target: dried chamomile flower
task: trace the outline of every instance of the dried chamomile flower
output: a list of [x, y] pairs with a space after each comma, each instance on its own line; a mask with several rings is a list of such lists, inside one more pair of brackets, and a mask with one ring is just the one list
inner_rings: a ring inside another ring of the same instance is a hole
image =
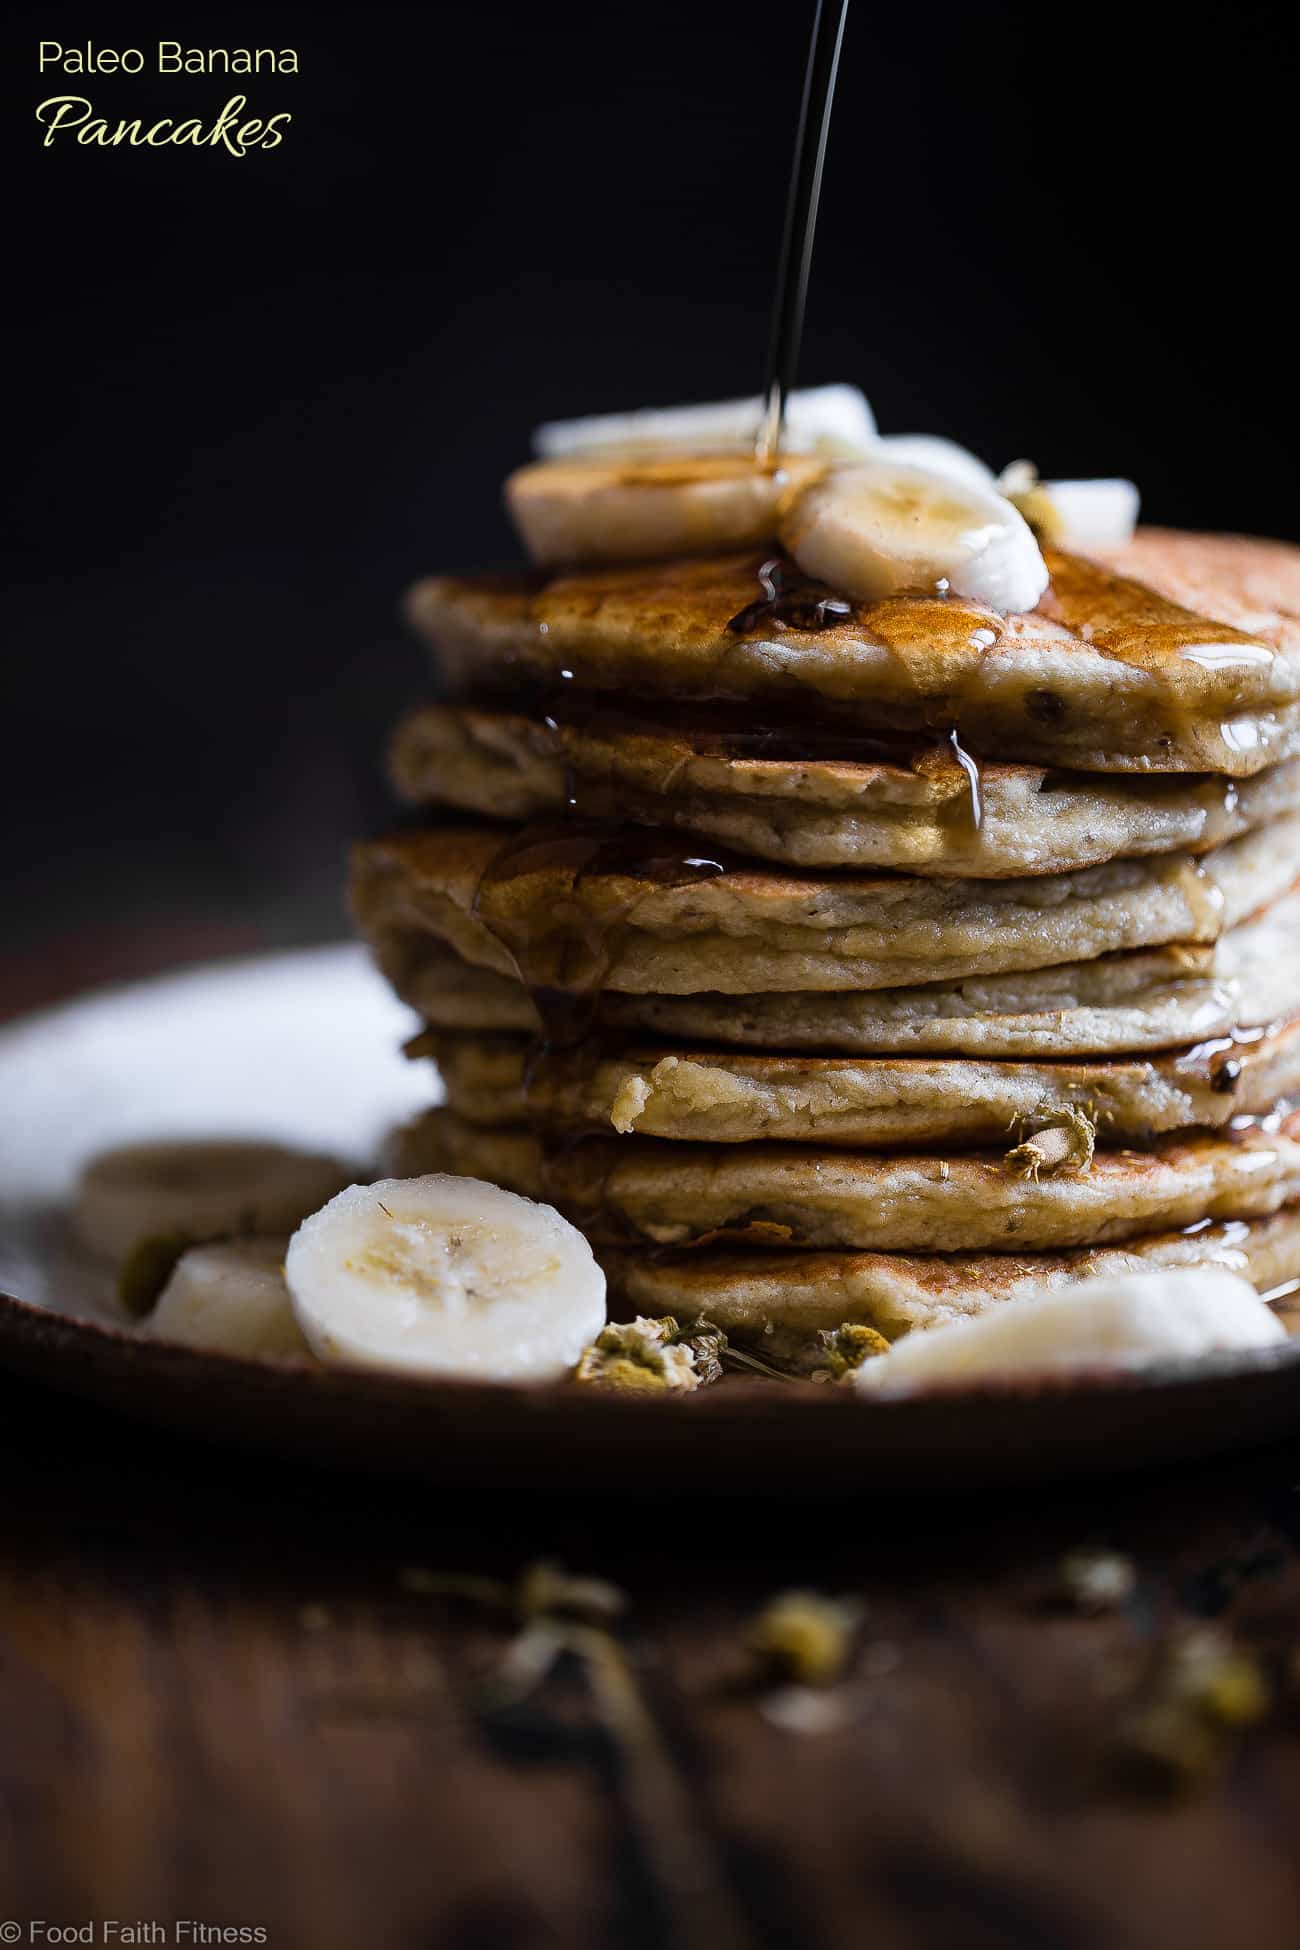
[[1140, 1785], [1175, 1790], [1194, 1785], [1216, 1771], [1230, 1750], [1233, 1734], [1258, 1722], [1270, 1708], [1270, 1688], [1256, 1656], [1216, 1628], [1202, 1627], [1179, 1635], [1166, 1650], [1149, 1701], [1121, 1728], [1112, 1753], [1125, 1775]]
[[720, 1379], [724, 1372], [722, 1356], [728, 1345], [727, 1335], [721, 1327], [701, 1315], [682, 1330], [682, 1344], [691, 1350], [695, 1358], [695, 1369], [698, 1385], [707, 1385]]
[[886, 1351], [889, 1345], [885, 1337], [864, 1324], [847, 1322], [836, 1328], [820, 1330], [813, 1333], [767, 1321], [756, 1343], [748, 1337], [743, 1345], [725, 1342], [724, 1362], [778, 1381], [815, 1382], [837, 1381], [852, 1373], [866, 1360]]
[[1008, 1152], [1004, 1162], [1011, 1171], [1036, 1182], [1044, 1171], [1050, 1176], [1061, 1170], [1085, 1173], [1092, 1164], [1097, 1128], [1095, 1119], [1079, 1106], [1063, 1105], [1058, 1107], [1042, 1106], [1026, 1121], [1027, 1136]]
[[748, 1647], [769, 1675], [808, 1686], [830, 1686], [841, 1676], [849, 1658], [853, 1637], [862, 1615], [862, 1605], [847, 1599], [834, 1599], [805, 1591], [790, 1591], [774, 1597], [755, 1617], [745, 1634]]
[[1256, 1723], [1269, 1710], [1270, 1688], [1256, 1655], [1213, 1628], [1203, 1628], [1188, 1633], [1177, 1642], [1171, 1656], [1168, 1685], [1171, 1695], [1217, 1726], [1234, 1729]]
[[818, 1330], [810, 1354], [812, 1380], [842, 1380], [864, 1364], [868, 1360], [887, 1352], [890, 1344], [878, 1331], [864, 1324], [844, 1323], [836, 1329]]
[[693, 1352], [678, 1341], [679, 1325], [673, 1316], [657, 1318], [638, 1317], [631, 1322], [609, 1322], [581, 1355], [574, 1378], [578, 1383], [634, 1392], [657, 1392], [692, 1389], [698, 1386]]
[[639, 1317], [629, 1323], [609, 1323], [582, 1354], [575, 1375], [576, 1382], [629, 1392], [663, 1392], [690, 1391], [717, 1379], [722, 1371], [719, 1355], [726, 1339], [721, 1330], [702, 1320], [684, 1331], [673, 1316], [657, 1318]]

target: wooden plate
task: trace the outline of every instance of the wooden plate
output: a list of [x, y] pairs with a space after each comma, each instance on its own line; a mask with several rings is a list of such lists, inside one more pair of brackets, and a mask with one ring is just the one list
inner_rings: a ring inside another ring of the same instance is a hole
[[144, 1341], [119, 1323], [104, 1274], [69, 1247], [59, 1215], [83, 1158], [103, 1146], [140, 1138], [256, 1135], [326, 1149], [367, 1164], [388, 1125], [429, 1101], [429, 1067], [404, 1063], [398, 1046], [412, 1025], [355, 948], [338, 947], [209, 966], [90, 996], [0, 1030], [0, 1358], [9, 1369], [166, 1426], [367, 1469], [399, 1469], [422, 1478], [504, 1484], [602, 1482], [766, 1494], [858, 1488], [875, 1493], [1098, 1471], [1251, 1445], [1300, 1428], [1300, 1344], [1097, 1385], [1007, 1386], [907, 1402], [865, 1403], [846, 1391], [735, 1380], [683, 1400], [627, 1400], [564, 1388], [533, 1390], [405, 1379], [290, 1362], [250, 1362]]

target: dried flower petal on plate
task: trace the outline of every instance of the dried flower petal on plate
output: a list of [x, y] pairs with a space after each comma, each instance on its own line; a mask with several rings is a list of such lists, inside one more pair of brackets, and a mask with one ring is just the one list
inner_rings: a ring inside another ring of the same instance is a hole
[[1112, 1756], [1124, 1778], [1138, 1786], [1174, 1791], [1190, 1788], [1213, 1775], [1227, 1759], [1235, 1735], [1260, 1721], [1270, 1709], [1271, 1688], [1255, 1654], [1215, 1627], [1200, 1627], [1178, 1634], [1162, 1652], [1147, 1701], [1123, 1724], [1112, 1747]]
[[854, 1634], [864, 1613], [860, 1603], [851, 1599], [835, 1599], [811, 1592], [792, 1590], [775, 1596], [756, 1616], [745, 1633], [748, 1647], [768, 1674], [788, 1682], [812, 1686], [829, 1686], [842, 1676], [850, 1655]]
[[862, 1366], [864, 1362], [887, 1352], [890, 1344], [877, 1330], [863, 1324], [847, 1322], [837, 1328], [818, 1330], [809, 1357], [812, 1361], [811, 1378], [841, 1380]]
[[658, 1318], [637, 1317], [633, 1322], [609, 1323], [583, 1352], [574, 1377], [578, 1383], [621, 1391], [645, 1393], [691, 1391], [718, 1379], [722, 1372], [719, 1356], [727, 1340], [722, 1330], [703, 1320], [684, 1330], [672, 1315]]

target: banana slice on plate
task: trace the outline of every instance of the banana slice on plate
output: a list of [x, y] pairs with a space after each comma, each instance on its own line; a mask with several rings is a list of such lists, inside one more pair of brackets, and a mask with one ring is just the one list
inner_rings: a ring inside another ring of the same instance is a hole
[[347, 1169], [333, 1158], [263, 1142], [199, 1140], [133, 1144], [102, 1153], [84, 1167], [73, 1207], [73, 1226], [80, 1240], [93, 1253], [111, 1259], [122, 1259], [141, 1239], [162, 1235], [208, 1239], [224, 1233], [286, 1233], [348, 1181]]
[[825, 463], [815, 458], [783, 453], [776, 464], [761, 462], [751, 453], [663, 454], [620, 459], [600, 455], [541, 461], [518, 469], [506, 482], [506, 502], [512, 519], [532, 559], [543, 565], [642, 560], [764, 545], [775, 539], [784, 509], [799, 490], [821, 473]]
[[[577, 456], [720, 452], [753, 452], [764, 408], [762, 398], [757, 396], [671, 408], [592, 416], [544, 424], [533, 432], [533, 449], [543, 460], [565, 459]], [[783, 417], [782, 452], [853, 456], [867, 453], [875, 442], [875, 423], [870, 406], [860, 389], [844, 383], [791, 391]]]
[[348, 1188], [302, 1224], [289, 1243], [285, 1268], [295, 1315], [314, 1352], [328, 1362], [484, 1380], [547, 1381], [568, 1375], [606, 1322], [605, 1279], [582, 1235], [553, 1209], [477, 1179], [436, 1174]]
[[900, 593], [948, 591], [1001, 613], [1032, 611], [1048, 586], [1049, 576], [1035, 537], [1021, 513], [993, 488], [959, 480], [888, 458], [830, 470], [795, 498], [782, 524], [781, 539], [804, 572], [853, 597], [868, 601]]
[[1285, 1328], [1247, 1281], [1221, 1268], [1194, 1267], [1085, 1280], [1059, 1290], [1042, 1289], [971, 1320], [909, 1335], [855, 1372], [852, 1384], [866, 1393], [887, 1397], [1005, 1376], [1137, 1369], [1154, 1361], [1192, 1359], [1223, 1350], [1263, 1347], [1286, 1340]]
[[287, 1239], [242, 1239], [196, 1246], [181, 1254], [144, 1329], [150, 1337], [196, 1348], [245, 1356], [308, 1354], [309, 1348], [293, 1313], [283, 1267]]

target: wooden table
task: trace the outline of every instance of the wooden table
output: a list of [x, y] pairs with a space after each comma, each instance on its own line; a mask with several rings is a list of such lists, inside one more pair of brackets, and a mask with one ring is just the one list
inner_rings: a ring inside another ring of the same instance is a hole
[[[1282, 1676], [1300, 1635], [1300, 1449], [1067, 1491], [1032, 1486], [1001, 1508], [961, 1497], [909, 1506], [897, 1486], [815, 1510], [697, 1496], [684, 1505], [593, 1494], [583, 1503], [481, 1502], [204, 1447], [5, 1379], [0, 1388], [6, 1490], [0, 1508], [0, 1919], [28, 1920], [157, 1922], [173, 1943], [177, 1919], [264, 1929], [268, 1943], [317, 1950], [447, 1945], [474, 1950], [610, 1945], [642, 1950], [1047, 1946], [1294, 1946], [1300, 1928], [1300, 1715]], [[1258, 1651], [1281, 1694], [1258, 1725], [1223, 1736], [1206, 1774], [1181, 1787], [1141, 1785], [1116, 1764], [1115, 1735], [1178, 1632], [1211, 1618]], [[619, 1583], [628, 1606], [614, 1633], [614, 1693], [589, 1657], [566, 1655], [530, 1693], [504, 1700], [493, 1686], [519, 1625], [492, 1605], [426, 1588], [437, 1573], [505, 1577], [543, 1556]], [[745, 1620], [773, 1593], [794, 1585], [863, 1600], [848, 1682], [824, 1731], [791, 1731], [768, 1718], [742, 1642]], [[1088, 1616], [1056, 1595], [1061, 1554], [1089, 1541], [1131, 1552], [1140, 1581], [1121, 1607]]]

